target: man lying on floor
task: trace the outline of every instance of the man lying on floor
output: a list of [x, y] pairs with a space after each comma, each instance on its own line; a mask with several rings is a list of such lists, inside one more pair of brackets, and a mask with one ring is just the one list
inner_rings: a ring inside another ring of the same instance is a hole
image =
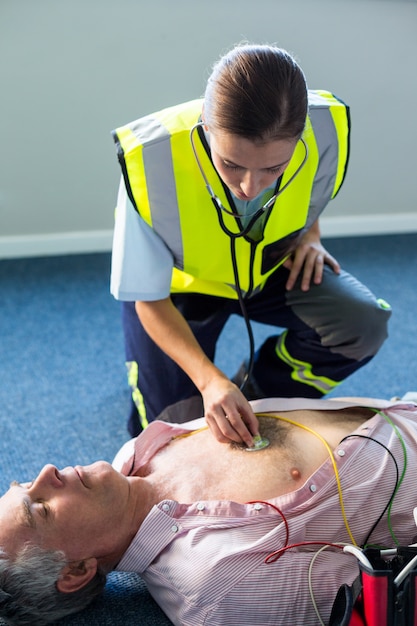
[[[358, 573], [356, 558], [342, 551], [343, 544], [407, 545], [415, 541], [417, 533], [413, 517], [417, 479], [417, 408], [414, 404], [360, 399], [354, 401], [266, 399], [251, 403], [259, 419], [260, 433], [270, 441], [269, 447], [249, 452], [244, 445], [219, 443], [199, 419], [179, 426], [155, 421], [136, 439], [127, 443], [117, 455], [113, 467], [105, 462], [60, 470], [47, 464], [32, 483], [14, 484], [0, 500], [0, 614], [14, 623], [43, 623], [81, 609], [99, 592], [110, 569], [140, 573], [153, 596], [175, 625], [314, 625], [328, 620], [339, 585], [352, 582]], [[323, 544], [336, 544], [324, 549]]]

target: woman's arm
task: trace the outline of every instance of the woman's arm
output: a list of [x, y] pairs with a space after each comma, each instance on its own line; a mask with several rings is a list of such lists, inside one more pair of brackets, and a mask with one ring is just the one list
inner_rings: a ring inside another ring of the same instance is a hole
[[173, 304], [170, 297], [161, 300], [136, 302], [136, 310], [142, 324], [148, 334], [152, 339], [192, 380], [202, 395], [206, 420], [216, 438], [221, 442], [234, 441], [239, 442], [243, 441], [249, 446], [253, 445], [253, 435], [258, 434], [258, 422], [247, 400], [235, 384], [230, 381], [224, 373], [215, 366], [205, 354], [196, 339], [189, 325], [183, 316]]

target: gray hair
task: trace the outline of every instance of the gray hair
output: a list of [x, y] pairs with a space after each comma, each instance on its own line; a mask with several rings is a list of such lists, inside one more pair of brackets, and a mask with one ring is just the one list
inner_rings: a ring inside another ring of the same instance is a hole
[[64, 553], [60, 551], [49, 551], [34, 545], [26, 544], [12, 560], [0, 547], [0, 615], [8, 625], [15, 626], [33, 625], [35, 623], [40, 626], [48, 624], [66, 616], [84, 609], [95, 598], [101, 593], [106, 582], [106, 575], [102, 568], [98, 570], [94, 578], [83, 588], [73, 593], [63, 593], [58, 590], [56, 584], [62, 569], [67, 563]]

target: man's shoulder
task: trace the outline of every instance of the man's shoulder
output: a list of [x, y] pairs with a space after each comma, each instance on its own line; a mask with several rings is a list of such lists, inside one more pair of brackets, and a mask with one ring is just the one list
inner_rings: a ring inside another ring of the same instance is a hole
[[159, 420], [152, 421], [147, 427], [138, 437], [128, 440], [119, 450], [113, 460], [112, 465], [118, 471], [122, 471], [128, 462], [136, 456], [144, 462], [161, 447], [165, 445], [173, 438], [188, 434], [193, 431], [208, 427], [207, 426], [205, 418], [201, 417], [182, 424], [173, 424]]
[[373, 398], [359, 397], [349, 397], [325, 399], [299, 398], [290, 398], [273, 397], [251, 401], [252, 408], [255, 413], [266, 412], [284, 411], [305, 410], [327, 410], [332, 411], [349, 408], [360, 407], [383, 409], [394, 408], [400, 404], [397, 402]]

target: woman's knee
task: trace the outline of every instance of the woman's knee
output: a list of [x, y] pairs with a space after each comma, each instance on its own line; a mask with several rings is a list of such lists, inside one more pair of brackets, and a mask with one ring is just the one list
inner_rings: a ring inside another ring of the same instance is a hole
[[388, 322], [391, 315], [391, 309], [387, 303], [381, 299], [377, 299], [372, 296], [369, 300], [356, 302], [346, 310], [346, 315], [342, 325], [343, 327], [342, 332], [341, 343], [345, 355], [356, 360], [360, 360], [374, 356], [378, 351], [388, 336]]
[[324, 275], [322, 284], [311, 288], [306, 294], [295, 293], [289, 296], [290, 304], [295, 314], [317, 332], [321, 339], [322, 345], [350, 359], [361, 360], [374, 356], [384, 342], [388, 335], [388, 323], [391, 313], [391, 308], [384, 300], [376, 298], [372, 292], [355, 278], [346, 272], [342, 272], [338, 275], [329, 270]]

